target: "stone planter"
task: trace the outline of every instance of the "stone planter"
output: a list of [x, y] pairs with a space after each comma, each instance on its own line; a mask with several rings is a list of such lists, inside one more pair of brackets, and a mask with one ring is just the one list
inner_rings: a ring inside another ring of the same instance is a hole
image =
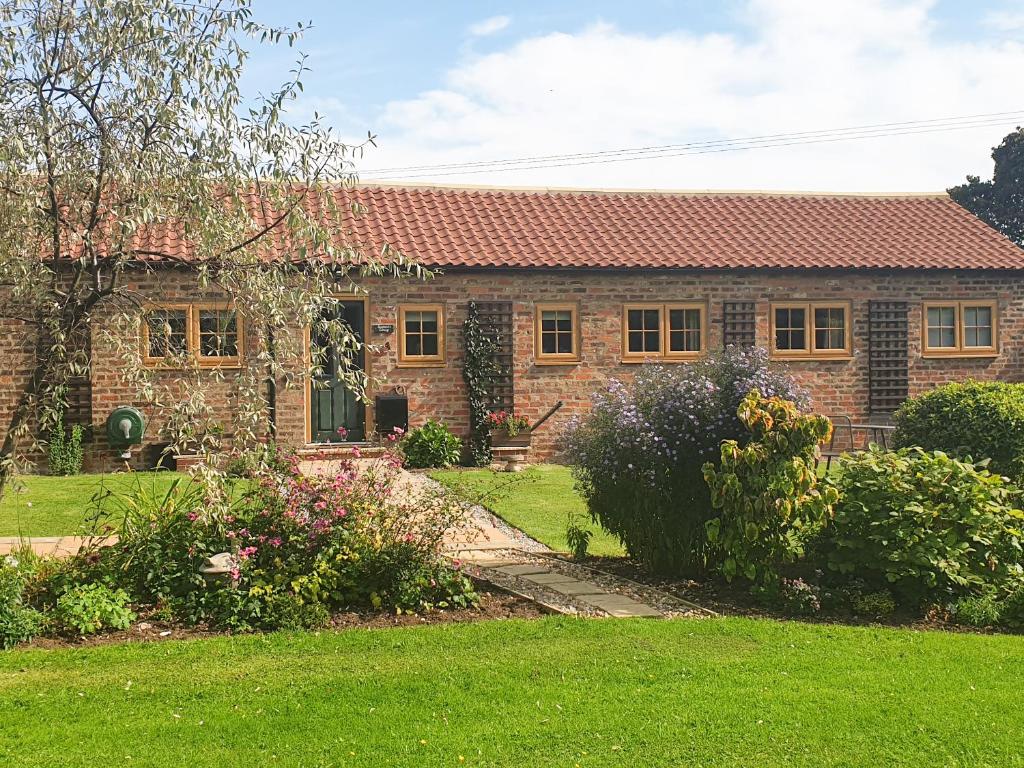
[[492, 456], [495, 462], [503, 464], [503, 471], [516, 472], [520, 471], [530, 449], [531, 439], [531, 433], [529, 429], [522, 431], [511, 437], [505, 429], [490, 430]]

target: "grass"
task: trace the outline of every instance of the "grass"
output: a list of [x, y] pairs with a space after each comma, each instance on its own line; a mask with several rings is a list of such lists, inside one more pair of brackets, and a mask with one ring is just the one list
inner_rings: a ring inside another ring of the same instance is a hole
[[501, 473], [486, 469], [436, 471], [430, 475], [449, 487], [454, 488], [471, 501], [479, 501], [496, 514], [537, 540], [558, 551], [569, 550], [565, 535], [569, 515], [574, 514], [579, 524], [593, 532], [589, 548], [590, 555], [623, 556], [624, 551], [617, 538], [606, 532], [591, 521], [583, 502], [574, 490], [570, 469], [557, 465], [535, 465], [518, 474]]
[[1019, 681], [1024, 678], [1024, 638], [814, 625], [744, 619], [654, 621], [557, 618], [318, 634], [282, 634], [0, 653], [0, 765], [13, 766], [356, 766], [785, 766], [1023, 766], [1024, 709], [1019, 706]]
[[9, 488], [0, 502], [0, 536], [48, 536], [71, 535], [80, 531], [88, 516], [95, 508], [91, 500], [102, 487], [116, 491], [128, 491], [136, 481], [154, 492], [162, 491], [181, 475], [173, 472], [138, 472], [140, 473], [87, 474], [64, 477], [56, 476], [22, 476], [18, 478], [19, 487]]

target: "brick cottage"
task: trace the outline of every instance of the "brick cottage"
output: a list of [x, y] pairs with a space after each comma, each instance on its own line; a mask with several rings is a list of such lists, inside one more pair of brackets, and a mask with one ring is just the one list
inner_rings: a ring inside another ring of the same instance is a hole
[[[729, 344], [764, 346], [811, 392], [816, 409], [831, 416], [884, 419], [905, 397], [939, 383], [966, 378], [1024, 381], [1024, 252], [943, 195], [875, 196], [806, 194], [536, 191], [367, 186], [338, 193], [343, 212], [358, 202], [366, 212], [347, 216], [345, 238], [375, 252], [385, 244], [440, 272], [431, 281], [366, 279], [365, 295], [344, 300], [345, 317], [373, 348], [363, 361], [376, 384], [365, 407], [327, 377], [323, 387], [276, 385], [273, 413], [277, 440], [303, 450], [338, 441], [341, 426], [353, 442], [367, 439], [375, 430], [374, 396], [398, 392], [406, 396], [411, 427], [435, 417], [462, 435], [468, 431], [468, 409], [461, 371], [461, 331], [470, 301], [476, 301], [487, 322], [501, 330], [510, 374], [495, 391], [498, 400], [535, 420], [559, 400], [565, 405], [535, 438], [533, 459], [552, 458], [559, 427], [569, 416], [587, 411], [593, 393], [611, 378], [627, 379], [644, 363], [682, 364]], [[246, 322], [214, 291], [200, 289], [191, 274], [168, 265], [150, 265], [128, 281], [150, 305], [149, 320], [140, 319], [140, 347], [159, 378], [177, 375], [159, 367], [166, 343], [177, 344], [213, 368], [204, 381], [225, 426], [230, 425], [237, 392], [233, 380], [246, 366]], [[103, 423], [114, 406], [135, 404], [149, 420], [144, 444], [131, 461], [138, 467], [151, 462], [161, 437], [162, 414], [138, 400], [135, 390], [121, 380], [120, 363], [93, 330], [90, 376], [74, 391], [74, 417], [94, 425], [89, 465], [99, 469], [121, 463], [104, 438]], [[15, 383], [29, 368], [28, 358], [5, 379]], [[171, 330], [175, 338], [155, 338], [150, 327]], [[0, 398], [0, 418], [6, 418], [12, 400]], [[296, 325], [293, 332], [308, 345], [308, 333]]]

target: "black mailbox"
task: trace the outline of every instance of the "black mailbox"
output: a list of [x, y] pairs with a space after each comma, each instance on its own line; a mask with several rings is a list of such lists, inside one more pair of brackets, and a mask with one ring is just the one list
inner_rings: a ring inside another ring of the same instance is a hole
[[392, 394], [378, 394], [375, 399], [375, 418], [376, 430], [379, 435], [384, 436], [391, 434], [397, 428], [407, 432], [408, 426], [408, 399], [406, 395], [394, 393]]

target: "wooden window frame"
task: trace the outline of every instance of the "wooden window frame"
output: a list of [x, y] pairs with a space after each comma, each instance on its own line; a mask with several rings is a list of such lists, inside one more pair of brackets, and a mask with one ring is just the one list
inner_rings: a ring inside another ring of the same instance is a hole
[[[921, 323], [921, 355], [926, 358], [954, 358], [995, 357], [999, 355], [999, 322], [998, 299], [957, 300], [930, 300], [922, 302]], [[965, 346], [963, 342], [965, 310], [972, 308], [987, 308], [991, 310], [992, 324], [992, 345], [984, 347]], [[928, 342], [928, 312], [929, 308], [954, 308], [954, 325], [955, 347], [931, 347]]]
[[[446, 350], [446, 318], [445, 305], [440, 303], [424, 304], [400, 304], [398, 314], [398, 358], [397, 367], [404, 368], [428, 368], [445, 367], [447, 363]], [[438, 353], [434, 355], [406, 355], [406, 329], [405, 325], [406, 315], [410, 312], [437, 312]]]
[[152, 312], [166, 310], [183, 310], [185, 314], [186, 326], [185, 330], [186, 358], [194, 355], [194, 348], [192, 338], [192, 305], [188, 303], [153, 303], [144, 305], [140, 326], [141, 353], [143, 364], [148, 367], [173, 367], [174, 361], [182, 358], [164, 356], [156, 357], [150, 355], [149, 316]]
[[[581, 333], [579, 323], [579, 306], [575, 303], [535, 303], [534, 329], [535, 365], [572, 365], [580, 362]], [[570, 312], [571, 330], [573, 349], [571, 353], [544, 353], [542, 346], [542, 314], [547, 311], [566, 311]]]
[[[194, 302], [191, 306], [191, 333], [192, 355], [200, 367], [207, 368], [240, 368], [245, 355], [245, 323], [241, 314], [231, 302]], [[232, 356], [218, 356], [214, 357], [200, 355], [200, 314], [204, 310], [231, 311], [235, 312], [237, 343], [237, 354]]]
[[[663, 314], [663, 356], [666, 361], [681, 360], [691, 360], [699, 358], [707, 353], [708, 345], [707, 304], [702, 302], [676, 302], [665, 304]], [[670, 323], [670, 314], [672, 310], [695, 310], [699, 310], [700, 324], [700, 345], [697, 351], [686, 350], [682, 351], [673, 351], [670, 347], [671, 334]]]
[[[769, 303], [769, 332], [770, 354], [773, 359], [788, 360], [847, 360], [852, 358], [852, 302], [848, 300], [831, 300], [829, 301], [774, 301]], [[781, 350], [776, 347], [776, 309], [804, 309], [804, 322], [805, 346], [798, 350]], [[840, 349], [817, 349], [816, 342], [815, 309], [842, 309], [844, 313], [844, 347]]]
[[[698, 359], [706, 354], [708, 347], [707, 306], [706, 302], [636, 302], [622, 304], [621, 321], [621, 359], [623, 363], [640, 363], [648, 361], [675, 362]], [[628, 347], [629, 331], [628, 315], [631, 310], [657, 310], [659, 314], [659, 350], [655, 352], [631, 352]], [[700, 311], [700, 351], [673, 351], [669, 350], [670, 340], [669, 318], [671, 310], [695, 310]]]

